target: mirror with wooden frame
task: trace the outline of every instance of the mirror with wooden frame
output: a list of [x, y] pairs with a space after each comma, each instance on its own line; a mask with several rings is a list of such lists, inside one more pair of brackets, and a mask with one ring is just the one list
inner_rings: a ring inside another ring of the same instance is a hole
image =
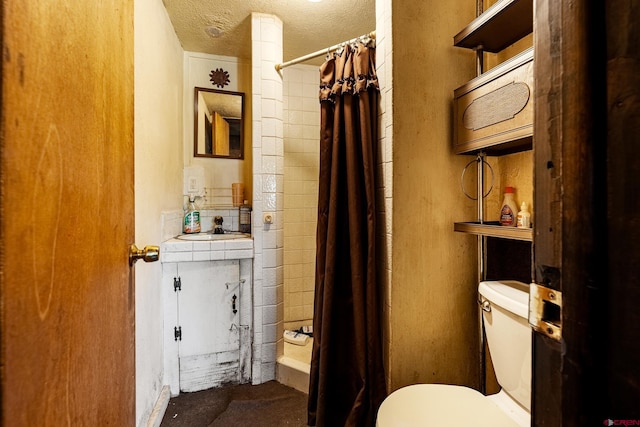
[[205, 88], [195, 87], [194, 98], [194, 157], [201, 157], [240, 159], [244, 159], [244, 137], [243, 133], [244, 119], [244, 93]]

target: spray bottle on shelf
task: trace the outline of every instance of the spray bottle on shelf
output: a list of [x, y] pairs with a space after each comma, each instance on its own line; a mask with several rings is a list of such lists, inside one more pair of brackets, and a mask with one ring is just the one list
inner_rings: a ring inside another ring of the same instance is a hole
[[500, 219], [500, 225], [505, 226], [511, 226], [515, 227], [517, 224], [517, 216], [518, 208], [516, 203], [514, 199], [514, 187], [506, 186], [504, 192], [504, 199], [501, 206]]
[[195, 233], [199, 233], [201, 231], [200, 214], [195, 205], [196, 196], [189, 193], [189, 203], [187, 211], [185, 213], [183, 224], [183, 232], [187, 234]]

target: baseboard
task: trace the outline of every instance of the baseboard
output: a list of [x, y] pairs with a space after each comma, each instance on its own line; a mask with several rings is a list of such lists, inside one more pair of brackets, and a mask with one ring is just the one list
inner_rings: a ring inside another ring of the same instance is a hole
[[169, 403], [170, 397], [170, 387], [166, 384], [162, 389], [147, 423], [147, 427], [160, 427], [163, 418]]

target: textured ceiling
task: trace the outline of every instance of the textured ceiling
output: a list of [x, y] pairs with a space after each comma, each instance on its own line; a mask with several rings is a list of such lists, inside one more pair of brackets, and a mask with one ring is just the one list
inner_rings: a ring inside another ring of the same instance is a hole
[[[370, 32], [375, 30], [375, 0], [323, 0], [319, 2], [311, 2], [307, 0], [162, 0], [184, 50], [189, 51], [228, 56], [234, 56], [247, 59], [251, 59], [251, 12], [258, 12], [279, 16], [283, 23], [283, 62], [311, 53]], [[322, 62], [321, 58], [307, 63], [318, 64]]]

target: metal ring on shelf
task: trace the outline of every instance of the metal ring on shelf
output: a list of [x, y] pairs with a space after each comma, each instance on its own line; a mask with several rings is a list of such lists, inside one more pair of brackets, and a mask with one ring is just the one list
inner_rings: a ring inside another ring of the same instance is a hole
[[477, 200], [477, 197], [470, 196], [467, 192], [464, 187], [464, 177], [466, 172], [468, 168], [472, 163], [476, 163], [481, 162], [487, 165], [487, 166], [491, 172], [491, 184], [489, 188], [486, 193], [481, 197], [485, 198], [489, 195], [493, 188], [495, 178], [493, 169], [489, 163], [482, 157], [479, 156], [475, 159], [470, 161], [464, 168], [462, 172], [461, 179], [461, 188], [464, 194], [469, 198], [473, 200]]

